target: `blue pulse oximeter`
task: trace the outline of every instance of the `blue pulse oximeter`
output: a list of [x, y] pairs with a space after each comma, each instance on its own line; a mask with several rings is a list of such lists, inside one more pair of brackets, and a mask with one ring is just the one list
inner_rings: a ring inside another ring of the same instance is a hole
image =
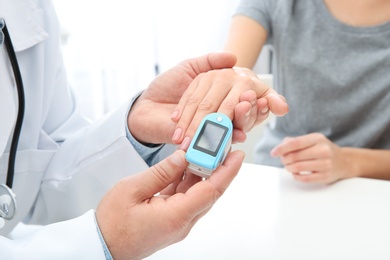
[[231, 147], [233, 127], [232, 122], [226, 115], [219, 113], [213, 113], [206, 116], [202, 121], [186, 153], [186, 159], [189, 164], [187, 170], [189, 172], [195, 174], [204, 178], [208, 178], [212, 173], [225, 159]]

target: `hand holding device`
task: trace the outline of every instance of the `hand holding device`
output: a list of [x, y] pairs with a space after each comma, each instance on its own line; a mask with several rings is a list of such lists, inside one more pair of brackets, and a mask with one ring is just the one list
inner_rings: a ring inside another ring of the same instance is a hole
[[244, 158], [243, 152], [237, 151], [228, 154], [224, 164], [219, 167], [210, 178], [204, 181], [199, 180], [184, 190], [178, 191], [173, 191], [169, 194], [158, 194], [171, 185], [183, 182], [183, 173], [187, 167], [184, 150], [177, 150], [167, 158], [143, 172], [125, 177], [114, 186], [104, 197], [97, 208], [96, 215], [97, 221], [106, 243], [114, 259], [143, 259], [155, 252], [169, 245], [180, 241], [185, 238], [200, 218], [206, 214], [218, 199], [226, 190], [237, 174]]
[[186, 154], [186, 159], [189, 163], [187, 170], [189, 172], [205, 178], [208, 178], [217, 167], [222, 164], [231, 147], [233, 127], [232, 122], [229, 117], [221, 113], [213, 113], [206, 116], [202, 121], [198, 128]]

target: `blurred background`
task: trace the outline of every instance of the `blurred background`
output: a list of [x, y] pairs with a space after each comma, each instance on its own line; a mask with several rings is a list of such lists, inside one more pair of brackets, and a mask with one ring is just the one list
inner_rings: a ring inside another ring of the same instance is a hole
[[[147, 0], [139, 1], [117, 0], [53, 0], [62, 26], [62, 40], [64, 57], [67, 68], [69, 80], [78, 93], [84, 114], [93, 120], [114, 109], [140, 91], [147, 87], [156, 75], [165, 71], [185, 59], [205, 54], [211, 51], [219, 51], [223, 49], [231, 19], [239, 0], [198, 0], [194, 1], [168, 0]], [[255, 68], [256, 73], [269, 73], [269, 52], [264, 50]]]

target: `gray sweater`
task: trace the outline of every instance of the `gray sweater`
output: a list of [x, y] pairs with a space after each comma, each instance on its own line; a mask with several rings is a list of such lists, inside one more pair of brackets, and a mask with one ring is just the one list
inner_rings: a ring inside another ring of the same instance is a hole
[[331, 14], [322, 0], [242, 0], [236, 12], [254, 19], [268, 31], [267, 43], [272, 47], [274, 55], [274, 88], [287, 98], [291, 111], [284, 117], [275, 119], [268, 124], [255, 151], [256, 163], [275, 166], [281, 166], [280, 160], [270, 157], [269, 152], [287, 136], [299, 136], [318, 131], [340, 146], [361, 147], [379, 149], [390, 149], [390, 22], [372, 27], [353, 27], [340, 22]]

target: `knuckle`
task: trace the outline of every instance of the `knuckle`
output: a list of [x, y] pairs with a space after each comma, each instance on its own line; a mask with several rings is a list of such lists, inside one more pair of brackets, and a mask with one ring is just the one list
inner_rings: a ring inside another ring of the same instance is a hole
[[214, 186], [210, 184], [204, 187], [204, 192], [209, 195], [208, 197], [212, 200], [210, 201], [212, 205], [223, 195], [226, 190], [226, 188], [222, 187], [214, 187]]
[[290, 153], [286, 155], [281, 157], [282, 162], [285, 164], [291, 164], [295, 162], [299, 161], [299, 155], [295, 153]]
[[167, 234], [175, 234], [175, 238], [174, 238], [177, 242], [181, 241], [188, 235], [189, 231], [188, 232], [189, 221], [184, 219], [184, 220], [177, 218], [177, 216], [172, 216], [172, 218], [168, 221], [167, 221], [165, 225]]
[[297, 163], [293, 165], [292, 164], [293, 171], [296, 172], [301, 172], [307, 170], [302, 163]]
[[192, 95], [192, 96], [188, 98], [187, 105], [196, 105], [200, 102], [200, 98], [196, 96]]
[[320, 146], [318, 152], [320, 157], [323, 158], [330, 158], [332, 153], [332, 152], [329, 146], [325, 144], [324, 144]]
[[213, 106], [213, 101], [209, 99], [203, 99], [198, 106], [198, 110], [203, 111], [208, 111], [212, 110]]
[[300, 138], [291, 138], [293, 139], [289, 139], [288, 142], [290, 145], [290, 146], [295, 147], [299, 147], [301, 146], [301, 142]]
[[288, 161], [293, 162], [297, 161], [299, 159], [299, 155], [296, 153], [291, 153], [286, 156], [288, 160]]
[[233, 102], [235, 101], [229, 99], [229, 100], [224, 101], [221, 106], [221, 108], [223, 108], [230, 111], [234, 110], [236, 106], [236, 102]]
[[322, 141], [324, 136], [320, 133], [317, 132], [312, 134], [315, 140], [317, 140], [317, 142], [321, 141], [321, 139]]
[[330, 160], [325, 160], [323, 164], [323, 170], [327, 172], [330, 172], [332, 169], [332, 161]]
[[282, 155], [281, 160], [284, 165], [286, 165], [292, 162], [292, 160], [291, 155], [285, 155], [287, 156], [283, 156]]
[[168, 171], [163, 167], [159, 164], [157, 164], [149, 169], [151, 170], [151, 171], [154, 176], [162, 183], [169, 183], [170, 179], [170, 175]]
[[185, 229], [181, 232], [179, 232], [177, 239], [178, 242], [183, 240], [187, 237], [189, 233], [189, 229], [185, 228], [187, 229]]
[[253, 80], [249, 77], [241, 77], [240, 80], [240, 86], [242, 86], [246, 88], [248, 88], [248, 86], [251, 88], [253, 88], [254, 83]]
[[217, 189], [216, 189], [214, 193], [213, 199], [213, 203], [214, 203], [225, 193], [226, 189], [227, 188], [223, 188], [221, 187]]

